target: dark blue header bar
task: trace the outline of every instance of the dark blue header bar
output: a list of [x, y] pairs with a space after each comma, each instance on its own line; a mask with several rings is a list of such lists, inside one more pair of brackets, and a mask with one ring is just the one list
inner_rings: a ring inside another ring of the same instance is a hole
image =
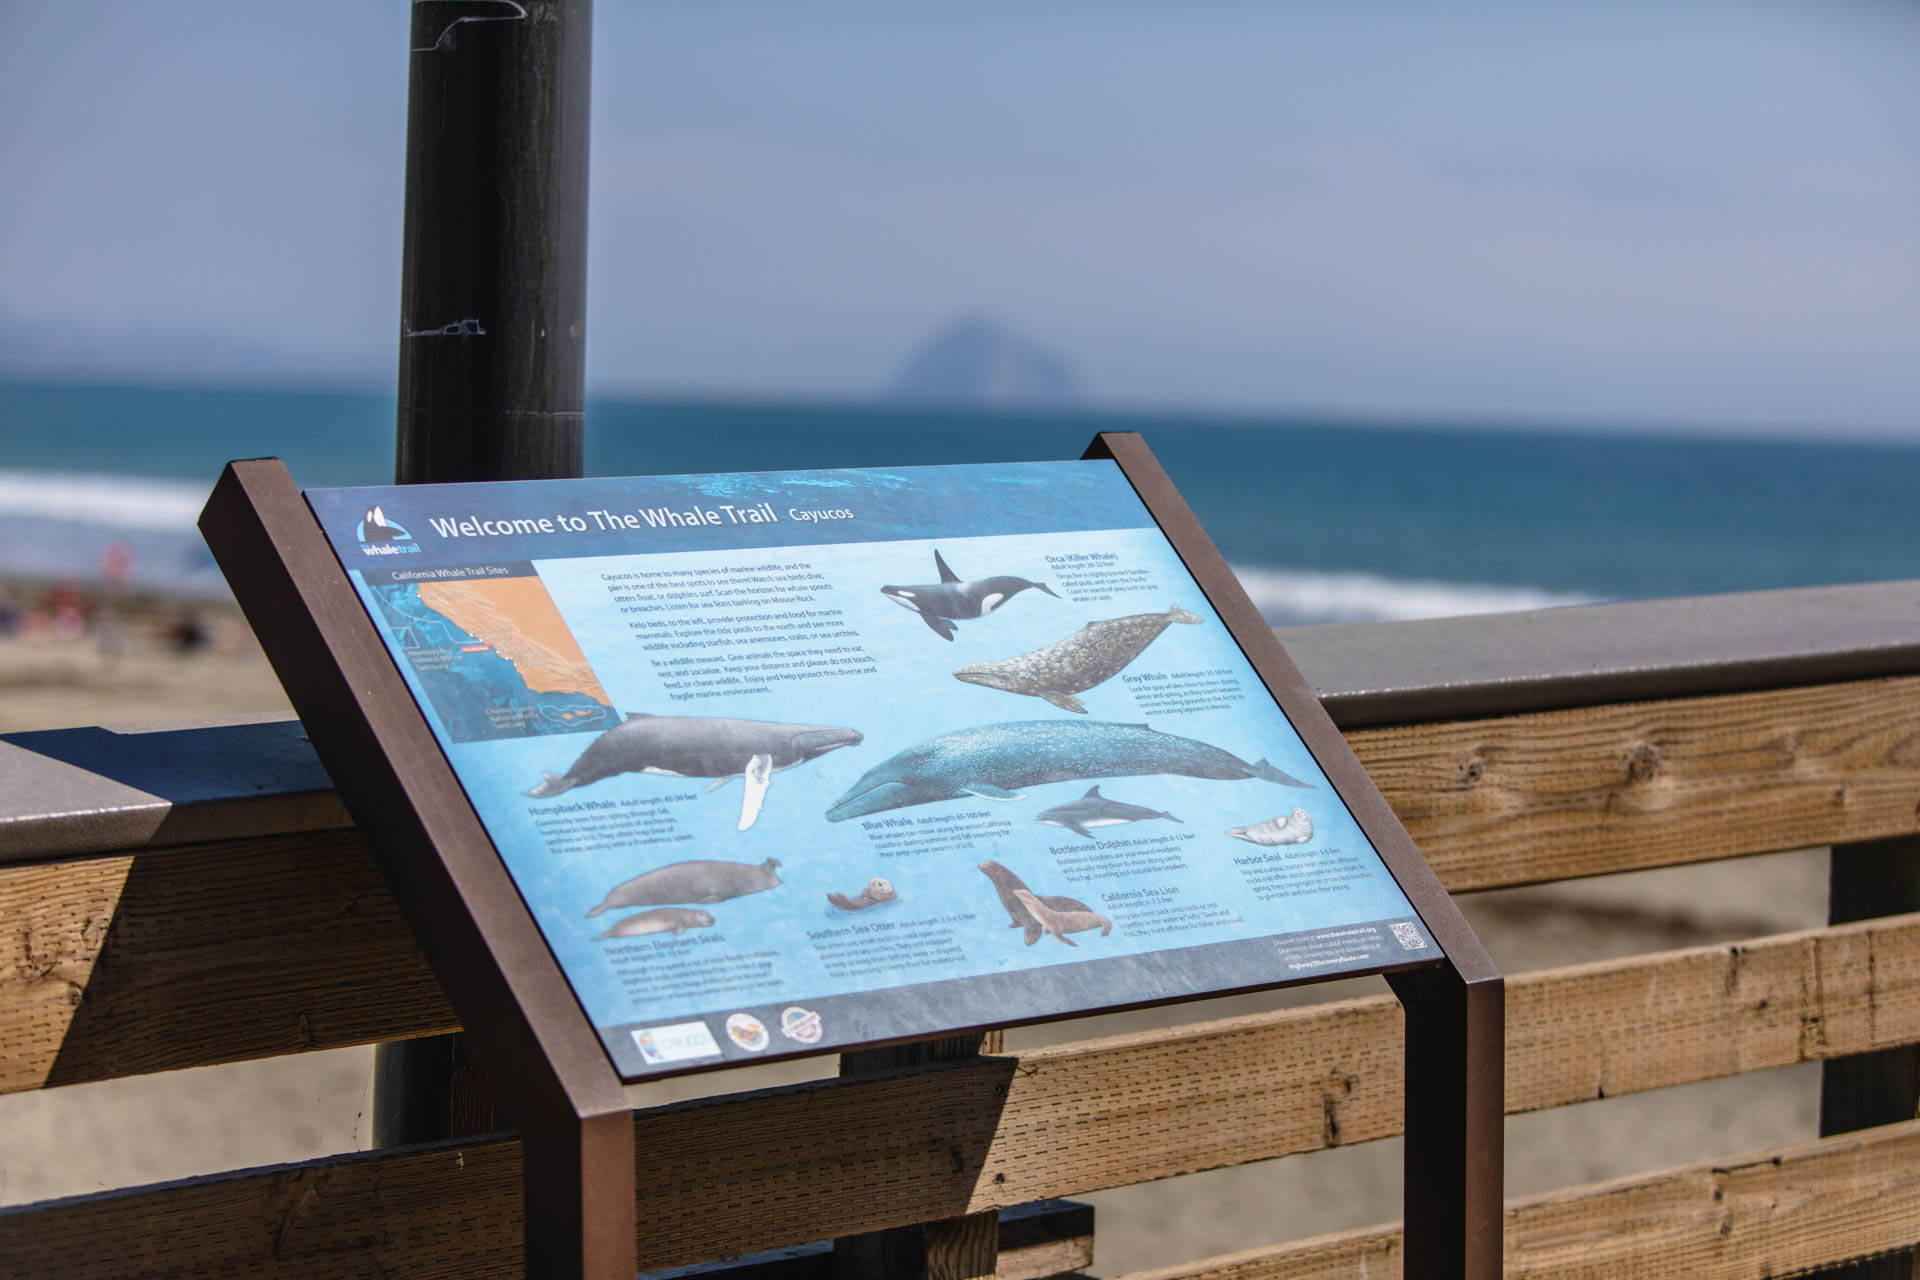
[[306, 498], [343, 561], [350, 568], [395, 571], [463, 563], [1152, 527], [1154, 522], [1115, 463], [1105, 459], [868, 470], [837, 470], [368, 487], [307, 490]]

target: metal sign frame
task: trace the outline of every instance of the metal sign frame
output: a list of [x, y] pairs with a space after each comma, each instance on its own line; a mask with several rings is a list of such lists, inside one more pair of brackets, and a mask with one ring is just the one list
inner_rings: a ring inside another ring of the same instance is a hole
[[[524, 1156], [526, 1275], [628, 1280], [636, 1274], [634, 1120], [620, 1078], [299, 488], [279, 459], [230, 463], [208, 502], [199, 525], [303, 723], [521, 1134]], [[1406, 1010], [1405, 1274], [1411, 1277], [1498, 1277], [1501, 1263], [1503, 1079], [1503, 980], [1480, 943], [1141, 438], [1135, 433], [1101, 433], [1084, 456], [1117, 462], [1443, 952], [1434, 962], [1385, 974]]]

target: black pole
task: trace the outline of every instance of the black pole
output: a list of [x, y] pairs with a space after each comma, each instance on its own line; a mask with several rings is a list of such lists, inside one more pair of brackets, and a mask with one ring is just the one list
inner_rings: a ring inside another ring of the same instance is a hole
[[[413, 0], [412, 16], [396, 464], [398, 483], [574, 477], [582, 473], [591, 36], [591, 0]], [[462, 1036], [444, 1036], [378, 1046], [375, 1054], [373, 1124], [376, 1145], [402, 1145], [498, 1128], [505, 1124]]]
[[414, 0], [412, 16], [396, 478], [401, 483], [579, 476], [582, 469], [590, 83], [591, 0]]

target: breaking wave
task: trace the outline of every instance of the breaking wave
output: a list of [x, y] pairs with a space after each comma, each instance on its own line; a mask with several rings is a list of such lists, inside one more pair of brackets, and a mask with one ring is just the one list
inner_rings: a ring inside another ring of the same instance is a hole
[[1334, 572], [1234, 566], [1234, 571], [1265, 619], [1276, 625], [1372, 620], [1403, 620], [1529, 610], [1598, 602], [1599, 597], [1581, 593], [1520, 586], [1393, 578], [1361, 572]]

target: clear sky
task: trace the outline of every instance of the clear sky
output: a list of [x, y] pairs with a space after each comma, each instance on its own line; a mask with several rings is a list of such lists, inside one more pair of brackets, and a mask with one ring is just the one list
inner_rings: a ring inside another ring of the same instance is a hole
[[[1100, 0], [930, 6], [600, 2], [595, 39], [590, 381], [600, 393], [847, 396], [873, 394], [927, 331], [962, 311], [991, 312], [1068, 356], [1096, 401], [1117, 405], [1920, 435], [1920, 6], [1904, 3], [1307, 4]], [[397, 0], [329, 4], [0, 0], [0, 365], [391, 386], [397, 325], [408, 12]]]

